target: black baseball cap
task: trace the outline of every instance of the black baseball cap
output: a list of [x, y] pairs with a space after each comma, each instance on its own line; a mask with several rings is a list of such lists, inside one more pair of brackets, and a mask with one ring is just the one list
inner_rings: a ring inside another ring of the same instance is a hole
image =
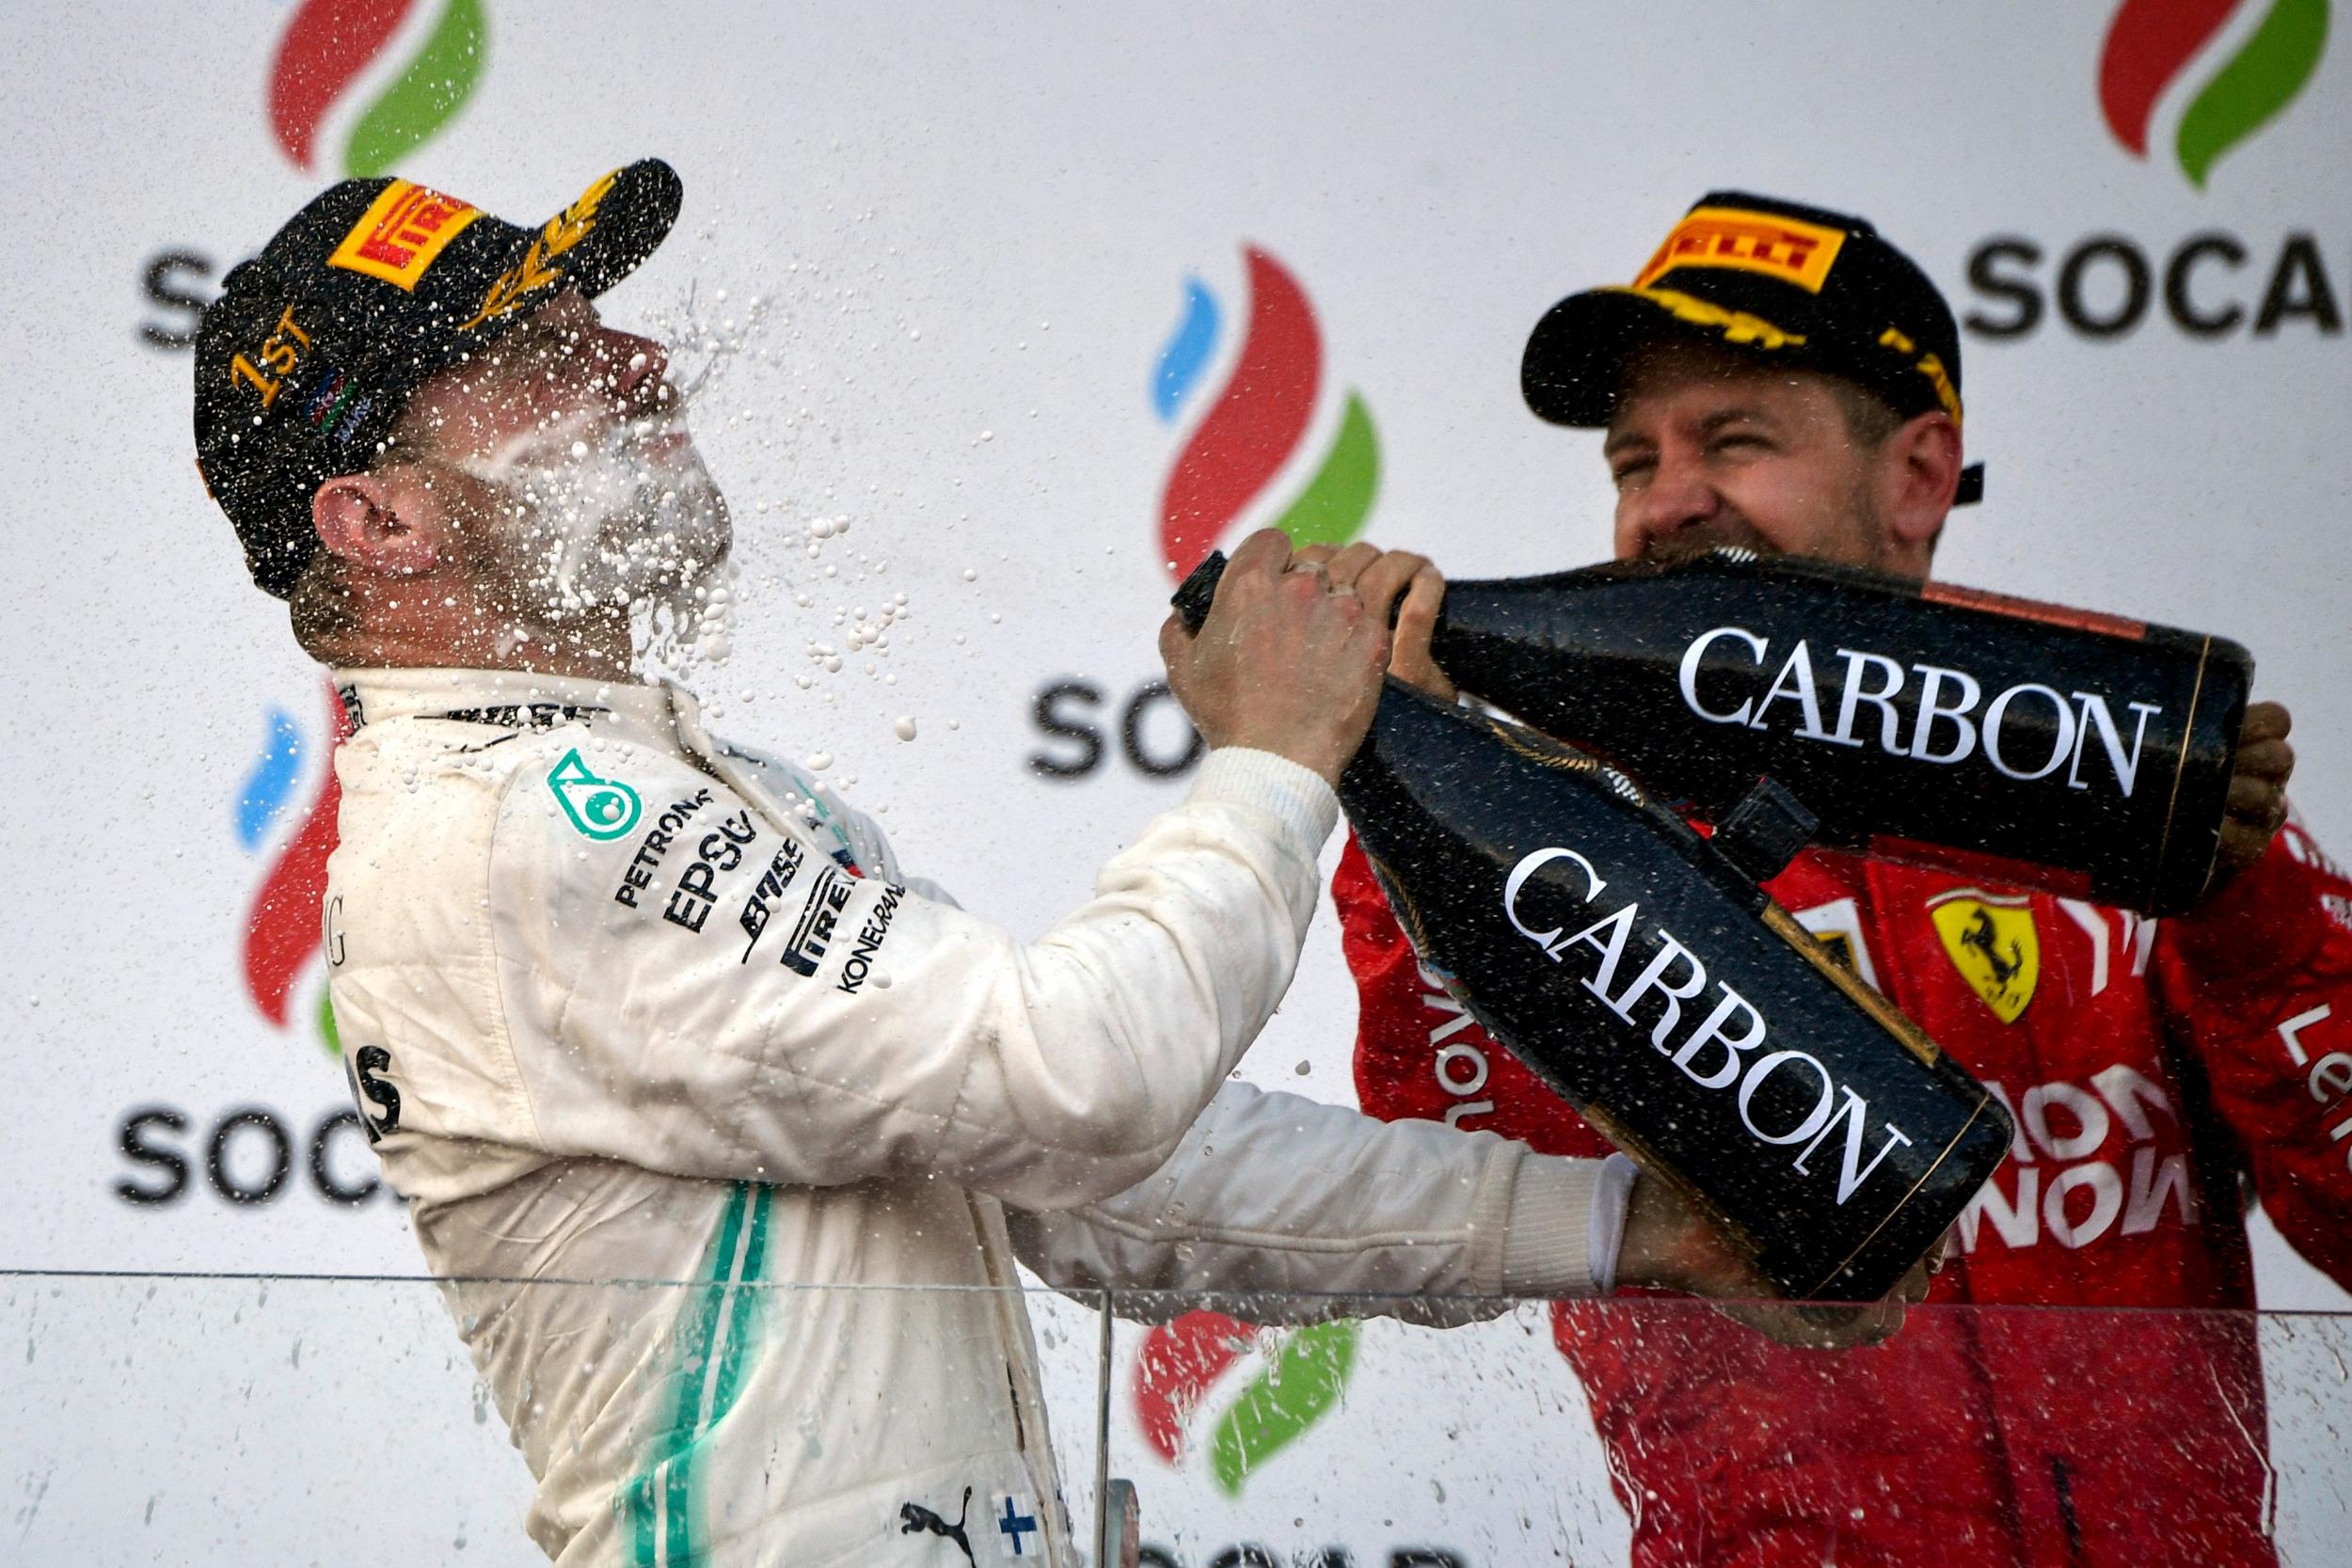
[[326, 479], [364, 468], [381, 449], [412, 393], [432, 375], [488, 345], [567, 286], [596, 296], [649, 257], [672, 228], [681, 205], [682, 182], [666, 163], [646, 159], [604, 175], [544, 226], [519, 228], [458, 198], [399, 178], [341, 182], [310, 201], [254, 257], [232, 269], [198, 328], [195, 361], [195, 431], [199, 468], [212, 497], [235, 525], [254, 581], [268, 593], [287, 598], [317, 546], [310, 498]]
[[[1629, 285], [1590, 289], [1562, 299], [1539, 320], [1525, 347], [1521, 373], [1523, 396], [1539, 418], [1568, 426], [1603, 427], [1613, 417], [1628, 356], [1644, 344], [1681, 337], [1849, 379], [1884, 399], [1902, 419], [1939, 408], [1962, 420], [1960, 341], [1950, 306], [1922, 270], [1860, 217], [1740, 192], [1716, 191], [1695, 203]], [[1982, 465], [1972, 465], [1962, 477], [1959, 504], [1981, 499]]]

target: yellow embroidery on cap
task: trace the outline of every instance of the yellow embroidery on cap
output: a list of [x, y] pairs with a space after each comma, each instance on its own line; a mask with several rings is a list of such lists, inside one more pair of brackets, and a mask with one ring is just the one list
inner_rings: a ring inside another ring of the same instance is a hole
[[1721, 328], [1727, 342], [1767, 349], [1802, 346], [1807, 341], [1804, 334], [1792, 333], [1751, 313], [1731, 309], [1678, 291], [1654, 288], [1618, 288], [1612, 286], [1599, 292], [1620, 292], [1645, 299], [1672, 312], [1677, 318], [1700, 325]]
[[1766, 213], [1725, 207], [1699, 207], [1689, 214], [1669, 235], [1634, 280], [1633, 288], [1643, 289], [1667, 271], [1682, 267], [1719, 267], [1755, 272], [1778, 277], [1818, 294], [1846, 238], [1844, 230]]
[[[1943, 410], [1958, 424], [1962, 420], [1962, 404], [1940, 356], [1931, 353], [1916, 361], [1914, 368], [1931, 379]], [[1915, 351], [1915, 345], [1911, 338], [1890, 325], [1880, 335], [1879, 344], [1907, 356]]]
[[459, 329], [469, 330], [515, 311], [532, 292], [562, 277], [562, 270], [551, 263], [585, 238], [595, 226], [599, 204], [614, 183], [620, 171], [615, 169], [587, 188], [572, 204], [547, 224], [530, 245], [521, 262], [494, 281], [486, 293], [480, 310]]
[[442, 250], [481, 214], [472, 204], [404, 180], [394, 180], [380, 193], [328, 260], [331, 266], [373, 277], [409, 292]]
[[271, 335], [264, 340], [251, 358], [241, 352], [232, 358], [230, 373], [231, 382], [246, 382], [260, 393], [263, 409], [270, 407], [288, 376], [310, 346], [311, 339], [295, 322], [293, 306], [286, 307]]

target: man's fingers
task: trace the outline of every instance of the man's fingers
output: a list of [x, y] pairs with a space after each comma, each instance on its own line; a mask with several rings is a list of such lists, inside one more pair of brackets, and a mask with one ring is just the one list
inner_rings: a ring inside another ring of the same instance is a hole
[[1781, 1344], [1801, 1349], [1830, 1351], [1844, 1350], [1878, 1343], [1894, 1334], [1903, 1323], [1903, 1307], [1899, 1302], [1883, 1302], [1851, 1307], [1755, 1300], [1714, 1302], [1714, 1306], [1726, 1316]]
[[2272, 815], [2284, 816], [2284, 792], [2277, 782], [2240, 775], [2232, 779], [2227, 792], [2227, 804], [2230, 814], [2252, 821], [2260, 821]]
[[2284, 738], [2272, 737], [2247, 743], [2242, 741], [2235, 758], [2233, 775], [2240, 778], [2248, 776], [2284, 783], [2292, 774], [2296, 759], [2293, 748]]
[[1915, 1264], [1899, 1283], [1894, 1296], [1907, 1307], [1919, 1305], [1925, 1301], [1931, 1287], [1930, 1277], [1931, 1271], [1928, 1259], [1923, 1258], [1919, 1262]]
[[1852, 1307], [1799, 1304], [1790, 1309], [1812, 1333], [1812, 1348], [1844, 1349], [1878, 1343], [1895, 1332], [1903, 1321], [1904, 1307], [1899, 1299], [1892, 1298], [1877, 1303]]
[[[1359, 542], [1349, 546], [1334, 554], [1327, 554], [1327, 567], [1334, 585], [1340, 587], [1354, 586], [1359, 594], [1368, 597], [1362, 580], [1367, 569], [1382, 559], [1382, 552], [1375, 546]], [[1328, 546], [1311, 546], [1327, 550]]]
[[2241, 728], [2241, 749], [2259, 741], [2283, 738], [2291, 732], [2292, 722], [2291, 716], [2283, 705], [2270, 702], [2250, 704]]
[[1252, 532], [1235, 547], [1229, 559], [1227, 573], [1261, 572], [1279, 573], [1291, 563], [1293, 557], [1289, 538], [1279, 530], [1262, 529]]
[[1424, 643], [1433, 629], [1443, 600], [1446, 580], [1434, 565], [1423, 562], [1410, 578], [1401, 606], [1393, 619], [1401, 637], [1409, 628]]
[[1429, 646], [1444, 593], [1444, 579], [1434, 566], [1424, 566], [1414, 575], [1394, 618], [1392, 672], [1408, 683], [1444, 701], [1453, 701], [1457, 688], [1433, 659]]
[[1426, 558], [1406, 551], [1391, 551], [1378, 555], [1367, 564], [1357, 580], [1358, 591], [1368, 606], [1386, 623], [1391, 619], [1391, 608], [1422, 571], [1434, 571]]

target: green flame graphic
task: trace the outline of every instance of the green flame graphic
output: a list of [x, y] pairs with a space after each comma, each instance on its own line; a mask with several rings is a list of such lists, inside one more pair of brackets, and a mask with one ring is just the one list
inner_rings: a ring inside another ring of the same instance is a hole
[[346, 174], [360, 179], [389, 172], [399, 161], [437, 131], [475, 88], [485, 68], [486, 24], [480, 0], [452, 0], [416, 60], [369, 109], [353, 131], [345, 155]]
[[1269, 1364], [1217, 1424], [1211, 1445], [1208, 1464], [1216, 1485], [1229, 1497], [1237, 1497], [1248, 1471], [1293, 1442], [1339, 1402], [1356, 1354], [1359, 1326], [1354, 1322], [1336, 1322], [1307, 1327], [1284, 1338], [1269, 1357]]
[[2284, 108], [2305, 86], [2316, 67], [2326, 41], [2328, 20], [2328, 0], [2275, 0], [2270, 11], [2242, 49], [2196, 97], [2183, 116], [2175, 143], [2183, 170], [2201, 189], [2216, 161]]

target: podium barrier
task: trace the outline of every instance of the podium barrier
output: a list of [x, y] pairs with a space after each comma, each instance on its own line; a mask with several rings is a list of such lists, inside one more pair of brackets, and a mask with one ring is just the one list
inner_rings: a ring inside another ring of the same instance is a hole
[[[1283, 1295], [1222, 1296], [1024, 1291], [1038, 1341], [1065, 1504], [1089, 1563], [1107, 1511], [1114, 1536], [1131, 1515], [1138, 1562], [1155, 1568], [1490, 1568], [1533, 1562], [1624, 1563], [1630, 1528], [1619, 1484], [1654, 1509], [1600, 1445], [1582, 1388], [1556, 1346], [1558, 1307], [1543, 1302], [1418, 1303], [1403, 1310], [1457, 1320], [1444, 1328], [1380, 1315], [1400, 1304]], [[545, 1560], [521, 1529], [532, 1481], [454, 1331], [439, 1283], [426, 1278], [0, 1274], [0, 1359], [11, 1397], [0, 1450], [7, 1561], [191, 1564], [358, 1560], [525, 1566]], [[2054, 1381], [2098, 1374], [2135, 1337], [2238, 1338], [2260, 1347], [2268, 1467], [2256, 1470], [2280, 1561], [2294, 1568], [2344, 1561], [2352, 1535], [2352, 1315], [1949, 1307], [1918, 1308], [1887, 1348], [1808, 1354], [1803, 1377], [1823, 1387], [1948, 1338], [2035, 1337]], [[1716, 1354], [1754, 1343], [1753, 1332], [1695, 1302], [1630, 1299], [1574, 1306], [1578, 1333], [1665, 1348], [1703, 1372]], [[1851, 1473], [1807, 1454], [1792, 1430], [1788, 1459], [1756, 1480], [1823, 1510], [1902, 1506], [1862, 1465], [1883, 1462], [1892, 1432], [1864, 1434]], [[1762, 1390], [1724, 1378], [1709, 1385], [1720, 1412], [1754, 1408], [1759, 1452], [1788, 1384]], [[970, 1537], [981, 1560], [1034, 1559], [1034, 1535], [1017, 1559], [974, 1522]], [[704, 1286], [643, 1283], [628, 1291], [694, 1291]], [[2106, 1401], [2144, 1397], [2114, 1385], [2096, 1390]], [[612, 1290], [563, 1282], [532, 1291]], [[764, 1286], [777, 1299], [811, 1288]]]

